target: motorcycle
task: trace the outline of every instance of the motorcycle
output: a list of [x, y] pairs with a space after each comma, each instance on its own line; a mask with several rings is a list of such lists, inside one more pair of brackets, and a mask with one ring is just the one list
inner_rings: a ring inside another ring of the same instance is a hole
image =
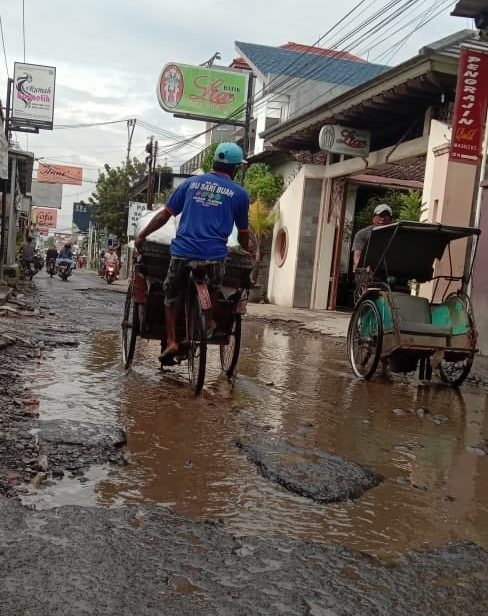
[[32, 260], [26, 260], [28, 259], [24, 260], [23, 259], [22, 265], [23, 269], [23, 273], [25, 280], [31, 281], [33, 277], [37, 272], [38, 270], [36, 269]]
[[107, 265], [105, 269], [105, 278], [108, 284], [112, 284], [116, 279], [116, 275], [115, 268], [113, 265]]
[[44, 266], [44, 260], [42, 256], [40, 255], [36, 254], [33, 261], [34, 267], [36, 271], [36, 273], [41, 270]]
[[48, 263], [46, 268], [47, 272], [51, 278], [55, 275], [56, 271], [56, 264], [55, 259], [49, 259]]
[[72, 271], [71, 264], [69, 261], [60, 261], [57, 268], [59, 277], [64, 281], [67, 281], [70, 276], [72, 275]]

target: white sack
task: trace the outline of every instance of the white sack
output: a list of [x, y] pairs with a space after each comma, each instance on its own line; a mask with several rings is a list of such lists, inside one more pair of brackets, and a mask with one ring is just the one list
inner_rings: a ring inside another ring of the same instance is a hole
[[[166, 224], [158, 230], [147, 236], [146, 240], [166, 245], [170, 245], [172, 240], [176, 237], [177, 226], [175, 217], [172, 215]], [[141, 216], [136, 226], [136, 234], [140, 233], [152, 219], [156, 215], [159, 210], [154, 211], [147, 211]]]

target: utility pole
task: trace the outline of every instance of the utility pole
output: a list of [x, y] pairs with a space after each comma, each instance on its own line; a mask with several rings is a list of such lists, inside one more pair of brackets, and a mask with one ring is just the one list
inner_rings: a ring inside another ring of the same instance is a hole
[[136, 124], [136, 119], [130, 119], [128, 120], [127, 120], [128, 142], [127, 151], [126, 166], [128, 166], [130, 159], [130, 153], [132, 140]]
[[153, 210], [154, 196], [155, 172], [156, 168], [158, 146], [158, 142], [154, 140], [152, 136], [146, 146], [146, 162], [148, 170], [147, 202], [147, 206], [148, 210]]
[[[0, 282], [4, 280], [4, 270], [6, 251], [6, 221], [7, 199], [7, 190], [9, 179], [7, 178], [4, 183], [4, 190], [2, 191], [1, 212], [1, 222], [0, 245]], [[11, 95], [13, 83], [13, 79], [8, 77], [7, 88], [5, 123], [5, 135], [7, 142], [7, 148], [9, 143], [9, 129], [10, 117]], [[10, 163], [9, 166], [9, 176], [10, 174]], [[7, 158], [8, 156], [8, 150], [7, 152]]]

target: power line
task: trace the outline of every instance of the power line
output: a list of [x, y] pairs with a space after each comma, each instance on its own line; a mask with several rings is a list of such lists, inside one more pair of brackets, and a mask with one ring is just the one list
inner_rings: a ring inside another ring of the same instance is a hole
[[[438, 12], [427, 20], [418, 26], [417, 31], [423, 27], [433, 19], [439, 15], [450, 4], [454, 4], [453, 0], [446, 0], [442, 5]], [[311, 101], [308, 100], [307, 107], [309, 107], [321, 99], [328, 94], [339, 85], [343, 85], [343, 81], [342, 83], [336, 84], [321, 94]], [[297, 109], [293, 115], [288, 118], [289, 120], [298, 116], [305, 108], [303, 105], [301, 108]], [[395, 49], [395, 45], [391, 45], [387, 50], [382, 52], [375, 60], [378, 59], [385, 54]], [[389, 36], [382, 40], [386, 40], [393, 35], [389, 35]], [[358, 66], [358, 72], [362, 69]], [[399, 33], [397, 31], [392, 34]], [[319, 105], [315, 105], [316, 108]], [[433, 3], [435, 6], [436, 2]], [[378, 45], [374, 45], [374, 47]]]
[[0, 29], [2, 40], [3, 49], [5, 62], [7, 77], [10, 78], [8, 67], [7, 55], [6, 52], [5, 41], [4, 37], [2, 19], [0, 15]]
[[25, 0], [22, 0], [22, 23], [23, 43], [23, 58], [24, 64], [26, 61], [26, 47], [25, 26]]

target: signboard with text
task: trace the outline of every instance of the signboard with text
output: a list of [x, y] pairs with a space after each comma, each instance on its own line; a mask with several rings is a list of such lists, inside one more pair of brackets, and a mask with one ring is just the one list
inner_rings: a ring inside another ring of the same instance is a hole
[[12, 111], [11, 121], [14, 126], [26, 126], [52, 130], [53, 126], [56, 69], [53, 67], [15, 62], [14, 67], [14, 77]]
[[135, 233], [135, 229], [139, 220], [143, 214], [147, 211], [147, 204], [140, 202], [129, 202], [128, 222], [127, 231], [127, 237], [134, 237]]
[[42, 183], [32, 179], [31, 192], [33, 206], [55, 208], [60, 209], [62, 204], [63, 186], [59, 184]]
[[49, 229], [55, 229], [57, 224], [57, 209], [53, 208], [36, 207], [32, 207], [31, 216], [32, 222], [40, 233], [43, 234]]
[[166, 111], [194, 119], [201, 120], [226, 120], [228, 124], [245, 122], [248, 90], [248, 74], [240, 72], [229, 70], [186, 65], [177, 63], [170, 63], [163, 67], [157, 86], [157, 95], [160, 106]]
[[450, 160], [471, 164], [477, 164], [482, 156], [482, 146], [488, 99], [488, 54], [478, 50], [462, 48], [460, 58], [456, 91], [456, 95], [451, 143], [449, 156]]
[[370, 140], [371, 138], [370, 131], [338, 125], [325, 125], [321, 130], [319, 136], [319, 145], [320, 149], [333, 153], [354, 156], [367, 157], [370, 151]]
[[48, 164], [40, 162], [38, 167], [37, 176], [37, 181], [43, 183], [63, 184], [82, 185], [83, 177], [83, 167], [78, 167], [54, 164]]

